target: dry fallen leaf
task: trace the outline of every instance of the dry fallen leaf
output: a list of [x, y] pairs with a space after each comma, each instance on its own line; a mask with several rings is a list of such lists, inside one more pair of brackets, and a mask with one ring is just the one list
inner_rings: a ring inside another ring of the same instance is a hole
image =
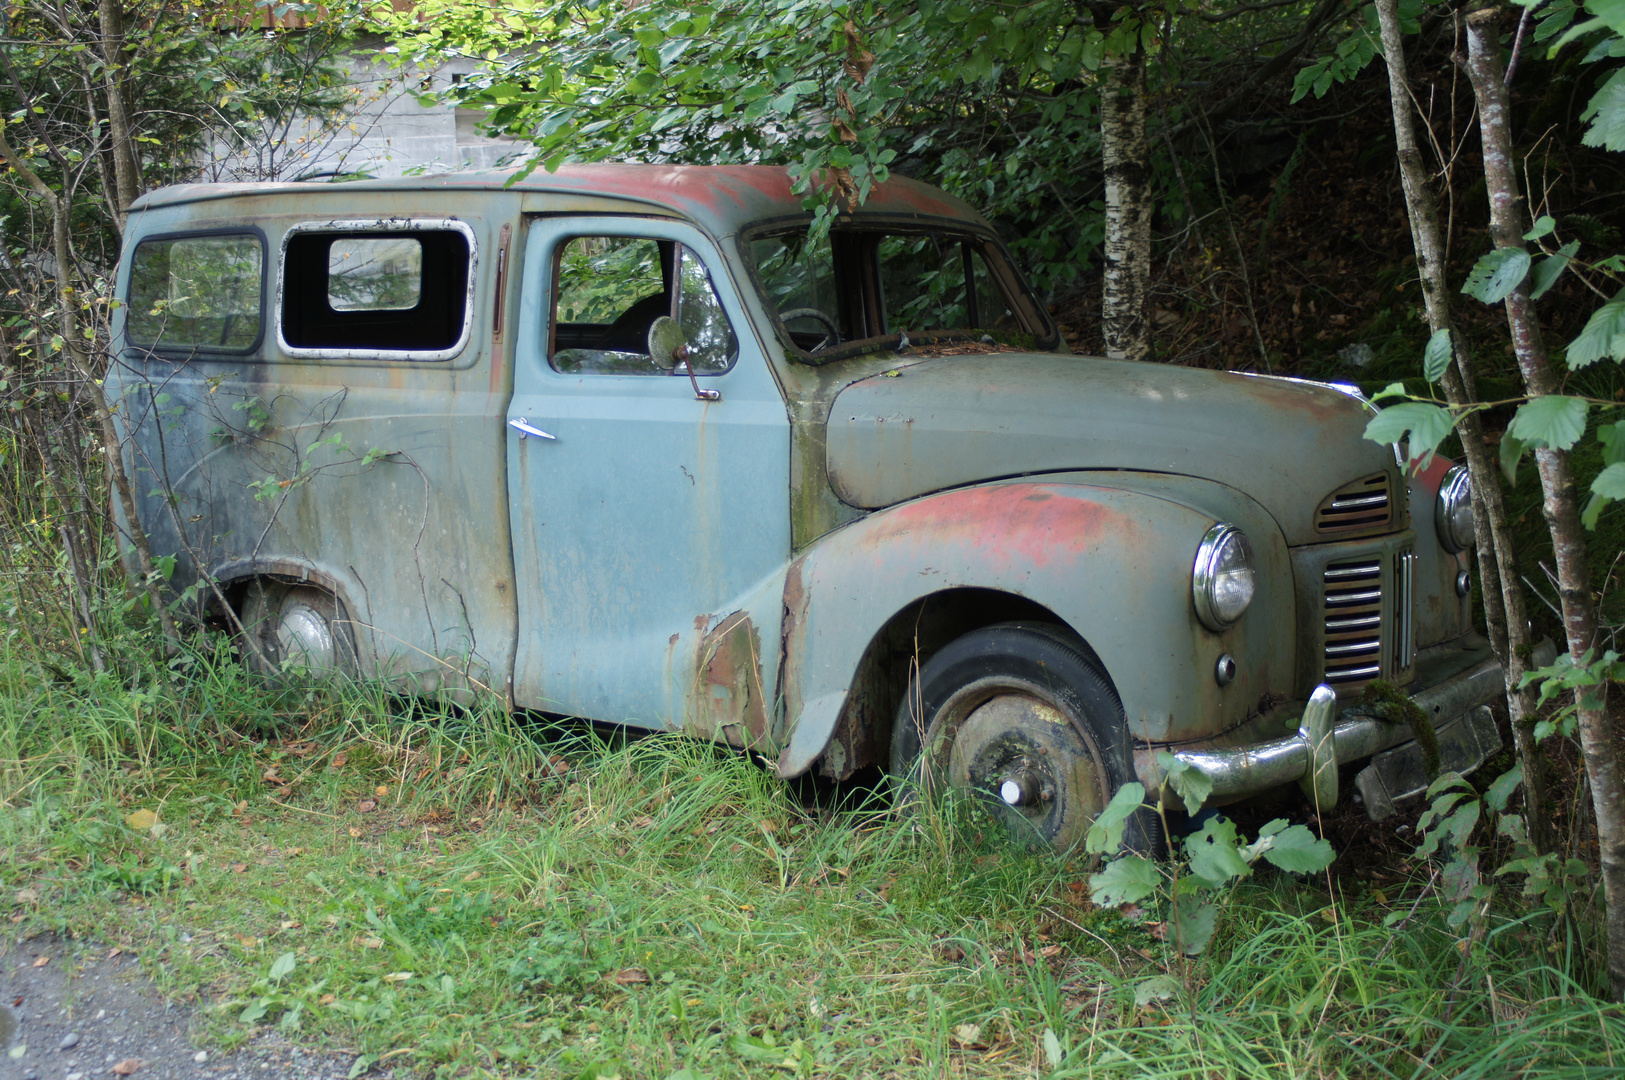
[[286, 850], [285, 854], [289, 856], [297, 856], [303, 852], [303, 847], [291, 847]]
[[140, 1059], [129, 1058], [131, 1059], [125, 1059], [112, 1066], [110, 1071], [118, 1075], [125, 1076], [131, 1075], [142, 1067], [143, 1063]]
[[646, 984], [650, 982], [649, 974], [645, 969], [637, 967], [629, 967], [616, 972], [613, 978], [614, 982], [620, 985]]
[[469, 873], [462, 878], [462, 882], [471, 882], [480, 877], [480, 872], [476, 870]]
[[149, 829], [157, 823], [158, 818], [156, 813], [149, 809], [140, 809], [127, 816], [125, 822], [129, 828], [139, 831], [144, 831]]
[[1062, 945], [1055, 944], [1042, 947], [1038, 951], [1038, 956], [1046, 958], [1052, 957], [1061, 953], [1063, 949]]
[[358, 838], [362, 835], [361, 830], [352, 826], [348, 828], [349, 835], [353, 838]]
[[237, 873], [239, 874], [246, 873], [248, 867], [246, 863], [233, 863], [230, 868], [233, 873]]
[[369, 798], [364, 800], [357, 804], [357, 810], [362, 813], [369, 813], [375, 810], [378, 804], [375, 800]]
[[17, 904], [32, 904], [37, 903], [39, 898], [38, 893], [34, 888], [23, 888], [15, 894], [14, 899]]
[[335, 995], [330, 993], [322, 995], [319, 999], [318, 1004], [323, 1006], [332, 1004], [336, 999]]
[[413, 973], [409, 972], [392, 972], [381, 976], [386, 982], [403, 982], [413, 977]]
[[380, 938], [372, 937], [368, 937], [361, 940], [362, 946], [367, 949], [378, 949], [382, 947], [383, 942]]
[[252, 936], [237, 935], [237, 939], [244, 949], [252, 949], [258, 946], [257, 938]]
[[979, 1048], [981, 1044], [981, 1029], [979, 1025], [966, 1023], [955, 1026], [953, 1030], [953, 1038], [960, 1048]]
[[347, 752], [341, 751], [333, 757], [328, 767], [335, 770], [340, 769], [347, 763]]
[[375, 788], [375, 794], [381, 798], [388, 794], [388, 787], [384, 785], [380, 785]]
[[274, 766], [265, 771], [262, 778], [265, 782], [277, 786], [286, 786], [287, 781], [278, 775], [276, 767]]
[[32, 966], [36, 968], [44, 967], [49, 963], [51, 958], [48, 956], [39, 956], [34, 962]]

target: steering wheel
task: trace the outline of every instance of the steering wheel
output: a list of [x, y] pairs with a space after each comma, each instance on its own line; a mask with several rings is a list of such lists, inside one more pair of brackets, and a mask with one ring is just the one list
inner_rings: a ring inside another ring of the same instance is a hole
[[811, 318], [822, 323], [828, 331], [824, 338], [807, 351], [810, 353], [817, 352], [831, 344], [838, 344], [840, 340], [838, 325], [832, 317], [816, 307], [799, 307], [780, 312], [781, 321], [787, 324], [797, 318]]

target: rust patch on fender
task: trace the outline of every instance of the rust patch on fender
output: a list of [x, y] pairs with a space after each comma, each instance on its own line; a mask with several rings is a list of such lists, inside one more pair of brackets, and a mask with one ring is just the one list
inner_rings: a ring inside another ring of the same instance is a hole
[[716, 741], [725, 741], [735, 748], [765, 751], [770, 748], [765, 697], [759, 660], [760, 637], [749, 615], [738, 611], [721, 621], [700, 643], [690, 705], [688, 726], [692, 734]]
[[1133, 518], [1100, 503], [1073, 495], [1065, 498], [1050, 485], [1010, 484], [966, 489], [921, 499], [895, 508], [881, 515], [876, 528], [864, 534], [861, 545], [874, 550], [902, 540], [931, 550], [947, 545], [971, 545], [994, 565], [1024, 565], [1044, 567], [1055, 561], [1076, 561], [1107, 535], [1122, 536], [1138, 529]]

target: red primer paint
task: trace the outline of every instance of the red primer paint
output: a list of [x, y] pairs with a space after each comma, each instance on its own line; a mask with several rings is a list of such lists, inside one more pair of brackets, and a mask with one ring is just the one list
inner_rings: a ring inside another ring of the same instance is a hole
[[862, 538], [865, 547], [884, 547], [901, 540], [926, 548], [969, 544], [991, 561], [1043, 567], [1055, 560], [1074, 561], [1093, 547], [1103, 535], [1134, 530], [1134, 520], [1077, 492], [1038, 484], [1011, 484], [961, 490], [925, 498], [897, 507], [885, 514], [883, 523]]
[[1417, 473], [1414, 482], [1431, 498], [1436, 498], [1445, 474], [1457, 463], [1441, 455], [1435, 454], [1427, 468]]

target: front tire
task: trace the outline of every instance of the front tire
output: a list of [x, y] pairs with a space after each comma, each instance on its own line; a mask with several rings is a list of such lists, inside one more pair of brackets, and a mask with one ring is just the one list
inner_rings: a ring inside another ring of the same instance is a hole
[[[1064, 628], [1046, 623], [1002, 623], [967, 633], [937, 652], [913, 677], [894, 724], [890, 770], [910, 788], [927, 796], [951, 786], [975, 793], [1015, 842], [1065, 853], [1081, 848], [1089, 826], [1121, 785], [1135, 779], [1129, 736], [1117, 696], [1089, 656], [1081, 640]], [[1146, 828], [1130, 829], [1129, 844], [1146, 847]]]

